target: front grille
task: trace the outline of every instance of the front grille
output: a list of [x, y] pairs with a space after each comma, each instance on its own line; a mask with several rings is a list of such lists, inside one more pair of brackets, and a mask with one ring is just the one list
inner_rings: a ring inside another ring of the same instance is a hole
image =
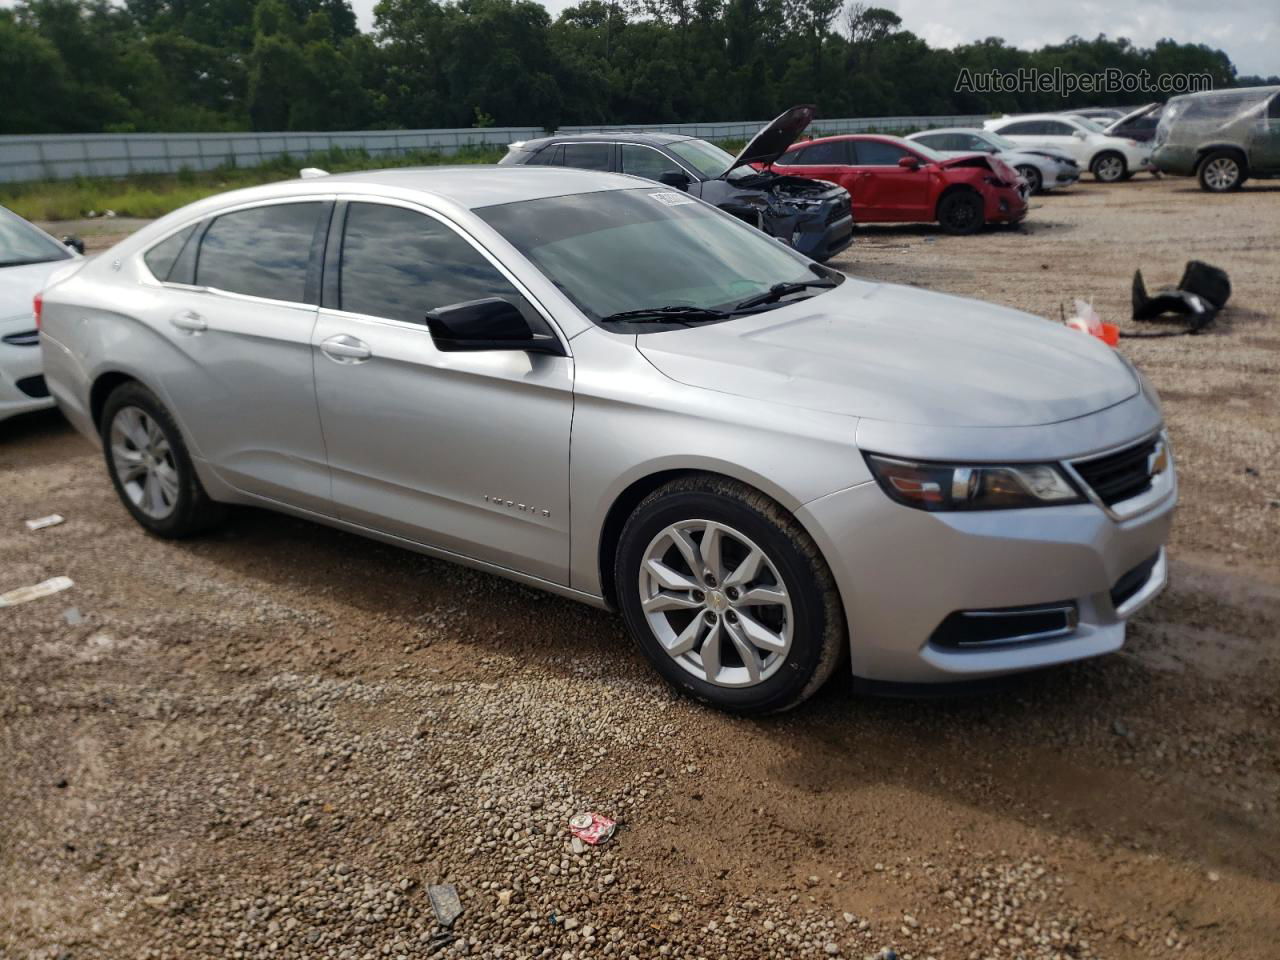
[[1110, 506], [1141, 494], [1151, 488], [1150, 459], [1160, 442], [1158, 436], [1112, 454], [1089, 460], [1072, 462], [1073, 468], [1103, 503]]
[[844, 202], [838, 202], [830, 205], [826, 217], [825, 223], [829, 225], [842, 219], [850, 214], [851, 205]]
[[1159, 559], [1159, 551], [1132, 569], [1121, 576], [1110, 591], [1110, 597], [1114, 608], [1119, 608], [1141, 590], [1150, 579], [1153, 570]]
[[6, 335], [0, 339], [7, 344], [18, 346], [36, 346], [39, 342], [39, 331], [34, 329], [27, 331], [22, 331]]
[[45, 379], [41, 374], [18, 379], [15, 383], [18, 389], [28, 396], [34, 398], [45, 398], [50, 396]]
[[949, 615], [932, 634], [930, 642], [940, 646], [956, 648], [1042, 641], [1064, 636], [1074, 631], [1078, 622], [1078, 611], [1073, 601], [1052, 604], [980, 610], [958, 611]]

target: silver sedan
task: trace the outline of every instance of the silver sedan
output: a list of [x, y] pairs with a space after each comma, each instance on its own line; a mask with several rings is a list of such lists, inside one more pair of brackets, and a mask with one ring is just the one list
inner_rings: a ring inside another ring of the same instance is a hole
[[1063, 151], [1053, 148], [1041, 148], [1022, 146], [990, 131], [968, 128], [943, 128], [914, 133], [906, 137], [947, 155], [982, 153], [995, 155], [1017, 171], [1027, 183], [1030, 193], [1036, 194], [1073, 185], [1078, 182], [1081, 172], [1076, 160]]
[[104, 449], [106, 469], [125, 507], [149, 532], [188, 537], [219, 521], [228, 503], [266, 506], [486, 570], [621, 613], [631, 636], [669, 683], [730, 711], [782, 710], [808, 697], [843, 663], [859, 679], [889, 683], [938, 683], [981, 678], [1103, 654], [1123, 645], [1126, 620], [1165, 585], [1165, 540], [1177, 492], [1157, 398], [1137, 371], [1101, 342], [1036, 317], [985, 303], [856, 279], [816, 264], [707, 203], [638, 178], [554, 167], [470, 168], [392, 171], [306, 179], [219, 195], [159, 220], [44, 292], [41, 337], [49, 386], [69, 419]]

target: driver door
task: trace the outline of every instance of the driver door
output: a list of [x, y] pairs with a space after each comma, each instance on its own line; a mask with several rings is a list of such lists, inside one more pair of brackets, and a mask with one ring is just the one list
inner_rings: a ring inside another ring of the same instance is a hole
[[915, 169], [899, 167], [899, 160], [904, 157], [917, 157], [914, 153], [887, 141], [875, 140], [857, 140], [856, 144], [856, 164], [850, 190], [861, 221], [925, 221], [934, 219], [929, 203], [930, 177], [923, 159]]
[[312, 341], [317, 399], [338, 518], [361, 526], [562, 584], [568, 583], [569, 518], [568, 477], [573, 377], [572, 358], [512, 351], [446, 352], [437, 349], [424, 322], [428, 310], [485, 297], [503, 297], [516, 304], [535, 328], [549, 329], [549, 323], [506, 272], [474, 242], [445, 220], [411, 204], [365, 199], [340, 202], [328, 237], [321, 308]]

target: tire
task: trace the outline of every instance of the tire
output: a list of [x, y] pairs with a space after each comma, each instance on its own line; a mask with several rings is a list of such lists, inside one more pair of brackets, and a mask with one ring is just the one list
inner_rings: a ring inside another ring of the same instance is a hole
[[1114, 151], [1104, 151], [1093, 158], [1090, 164], [1090, 170], [1097, 182], [1114, 183], [1126, 179], [1128, 175], [1127, 163], [1123, 155]]
[[[173, 418], [155, 395], [140, 383], [134, 381], [120, 385], [109, 396], [104, 406], [99, 426], [108, 473], [121, 501], [137, 522], [150, 532], [162, 537], [175, 539], [188, 537], [209, 529], [224, 518], [225, 508], [211, 500], [200, 483], [180, 432]], [[138, 469], [132, 474], [128, 471], [135, 465]]]
[[[726, 711], [745, 714], [776, 712], [794, 708], [828, 681], [844, 651], [846, 630], [838, 593], [832, 576], [816, 545], [787, 511], [758, 491], [726, 478], [697, 475], [672, 481], [650, 494], [637, 506], [623, 528], [615, 558], [615, 579], [619, 604], [629, 635], [668, 683], [680, 691]], [[702, 555], [708, 536], [714, 536], [719, 560]], [[715, 565], [714, 585], [706, 579], [704, 561]], [[751, 593], [763, 603], [750, 603]]]
[[1043, 192], [1043, 178], [1038, 168], [1028, 164], [1016, 168], [1019, 173], [1027, 181], [1030, 194], [1039, 194]]
[[960, 189], [952, 192], [943, 197], [937, 207], [937, 220], [944, 232], [954, 235], [970, 235], [978, 232], [984, 224], [985, 219], [983, 198], [969, 189]]
[[1224, 193], [1239, 189], [1247, 177], [1241, 156], [1233, 150], [1217, 150], [1207, 154], [1199, 164], [1197, 175], [1201, 189], [1210, 192]]

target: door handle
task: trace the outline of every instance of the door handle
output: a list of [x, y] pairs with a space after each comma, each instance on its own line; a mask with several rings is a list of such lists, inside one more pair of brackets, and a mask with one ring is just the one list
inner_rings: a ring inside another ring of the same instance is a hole
[[367, 360], [373, 355], [370, 347], [364, 342], [350, 335], [340, 334], [326, 339], [320, 345], [323, 353], [332, 360], [339, 363], [359, 363]]
[[208, 327], [207, 322], [197, 313], [186, 309], [171, 316], [170, 323], [176, 328], [193, 333], [205, 332]]

